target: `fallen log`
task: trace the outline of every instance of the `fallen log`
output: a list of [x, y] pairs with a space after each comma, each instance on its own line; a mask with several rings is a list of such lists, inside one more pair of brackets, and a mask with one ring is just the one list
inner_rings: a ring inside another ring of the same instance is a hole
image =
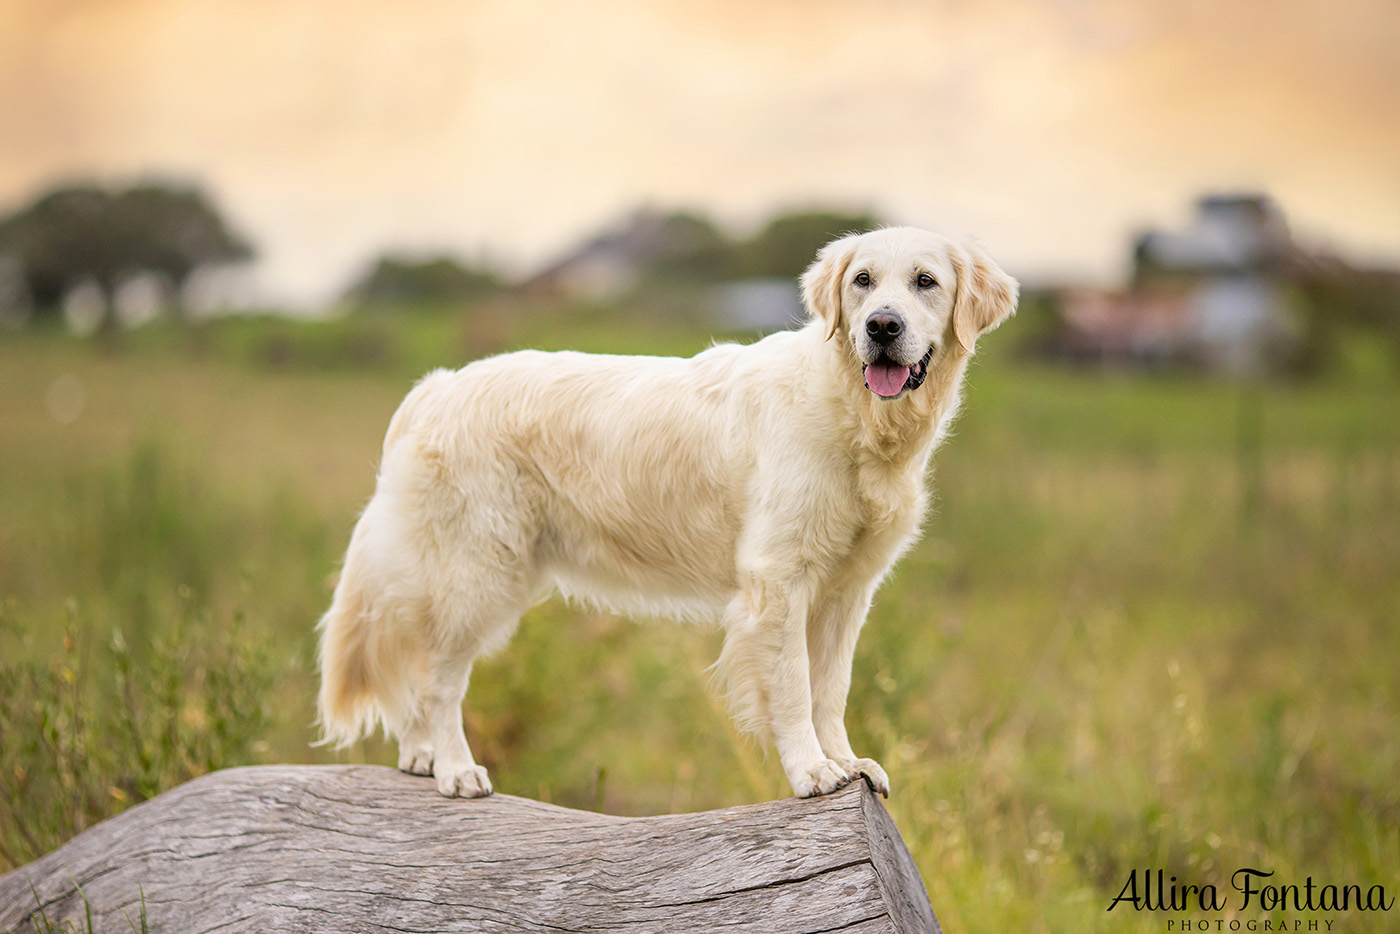
[[138, 930], [142, 901], [153, 934], [248, 931], [369, 932], [754, 931], [790, 934], [939, 931], [923, 882], [889, 815], [863, 781], [821, 798], [793, 799], [691, 814], [630, 818], [582, 812], [501, 794], [474, 800], [441, 798], [431, 781], [372, 766], [275, 766], [232, 769], [204, 776], [100, 823], [39, 860], [0, 877], [0, 932], [32, 932], [40, 912], [53, 924], [72, 918], [83, 932], [88, 909], [97, 934]]

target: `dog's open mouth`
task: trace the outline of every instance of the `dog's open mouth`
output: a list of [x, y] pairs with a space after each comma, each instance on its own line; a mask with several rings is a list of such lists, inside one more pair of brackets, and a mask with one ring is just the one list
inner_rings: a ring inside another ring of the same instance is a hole
[[933, 348], [931, 347], [922, 359], [912, 366], [902, 365], [882, 355], [864, 367], [865, 386], [878, 396], [885, 398], [893, 398], [905, 391], [917, 389], [926, 378], [928, 365], [933, 354]]

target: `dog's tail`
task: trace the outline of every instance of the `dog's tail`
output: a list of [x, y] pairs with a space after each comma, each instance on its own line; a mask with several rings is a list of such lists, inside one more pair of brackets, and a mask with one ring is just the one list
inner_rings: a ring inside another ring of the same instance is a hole
[[411, 627], [400, 617], [408, 607], [372, 592], [364, 575], [363, 560], [353, 542], [329, 609], [319, 622], [321, 686], [318, 701], [318, 720], [322, 742], [344, 747], [382, 726], [391, 734], [400, 735], [410, 722], [416, 703], [412, 670], [419, 654], [411, 644]]
[[347, 586], [346, 575], [342, 573], [332, 605], [317, 625], [320, 635], [319, 665], [321, 674], [317, 722], [321, 736], [320, 743], [330, 743], [340, 747], [348, 745], [367, 733], [380, 718], [371, 687], [368, 623], [363, 614], [364, 598], [358, 590]]
[[412, 470], [412, 433], [420, 408], [449, 374], [438, 370], [421, 380], [392, 419], [386, 438], [379, 487], [356, 525], [331, 605], [319, 623], [321, 685], [318, 702], [318, 720], [322, 743], [346, 746], [382, 725], [391, 735], [403, 735], [417, 708], [416, 683], [420, 683], [425, 657], [423, 641], [427, 607], [411, 556], [413, 550], [396, 489], [400, 478]]

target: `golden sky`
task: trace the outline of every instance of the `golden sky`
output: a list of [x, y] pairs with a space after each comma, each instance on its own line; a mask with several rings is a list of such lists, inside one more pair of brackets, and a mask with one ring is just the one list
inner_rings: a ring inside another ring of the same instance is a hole
[[91, 177], [117, 181], [153, 175], [201, 181], [262, 250], [258, 274], [268, 295], [314, 301], [341, 287], [360, 264], [383, 248], [449, 249], [527, 270], [607, 221], [641, 204], [699, 208], [740, 232], [777, 209], [819, 203], [860, 208], [955, 235], [975, 233], [1012, 271], [1032, 280], [1109, 279], [1123, 271], [1132, 230], [1183, 223], [1200, 191], [1263, 189], [1275, 194], [1301, 235], [1366, 258], [1400, 262], [1400, 6], [1395, 0], [1003, 0], [949, 2], [798, 0], [573, 0], [3, 0], [0, 4], [0, 210], [9, 210], [55, 181]]

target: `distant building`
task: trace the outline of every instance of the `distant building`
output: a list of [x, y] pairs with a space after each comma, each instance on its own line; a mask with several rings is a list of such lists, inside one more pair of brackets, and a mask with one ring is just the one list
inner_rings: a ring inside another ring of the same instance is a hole
[[708, 220], [682, 212], [662, 213], [642, 209], [543, 269], [521, 285], [528, 292], [591, 302], [614, 302], [626, 300], [640, 290], [660, 287], [670, 300], [660, 305], [679, 315], [701, 314], [712, 324], [726, 329], [768, 331], [794, 326], [804, 317], [796, 279], [758, 275], [737, 279], [732, 247]]
[[772, 331], [796, 326], [804, 320], [805, 315], [796, 281], [782, 278], [755, 278], [727, 282], [714, 286], [710, 293], [711, 314], [714, 320], [737, 330]]
[[618, 298], [635, 287], [639, 279], [638, 267], [628, 244], [619, 240], [598, 238], [574, 253], [556, 262], [529, 279], [523, 286], [528, 290], [588, 301], [606, 301]]
[[1295, 338], [1287, 311], [1288, 277], [1297, 253], [1281, 211], [1267, 196], [1209, 196], [1198, 202], [1196, 218], [1184, 231], [1149, 231], [1138, 238], [1134, 255], [1135, 267], [1132, 286], [1122, 291], [1067, 290], [1059, 296], [1065, 327], [1056, 348], [1074, 358], [1126, 364], [1188, 362], [1238, 374], [1260, 371]]
[[695, 281], [712, 280], [722, 272], [726, 247], [722, 236], [707, 219], [682, 212], [663, 213], [640, 209], [617, 226], [598, 235], [528, 279], [522, 286], [528, 291], [591, 301], [614, 301], [636, 289], [644, 281], [670, 280]]
[[1158, 275], [1179, 276], [1262, 274], [1278, 273], [1287, 265], [1293, 254], [1293, 245], [1284, 216], [1272, 200], [1263, 195], [1206, 196], [1197, 203], [1197, 214], [1191, 226], [1184, 230], [1172, 232], [1150, 231], [1140, 236], [1135, 251], [1136, 272], [1139, 277]]

